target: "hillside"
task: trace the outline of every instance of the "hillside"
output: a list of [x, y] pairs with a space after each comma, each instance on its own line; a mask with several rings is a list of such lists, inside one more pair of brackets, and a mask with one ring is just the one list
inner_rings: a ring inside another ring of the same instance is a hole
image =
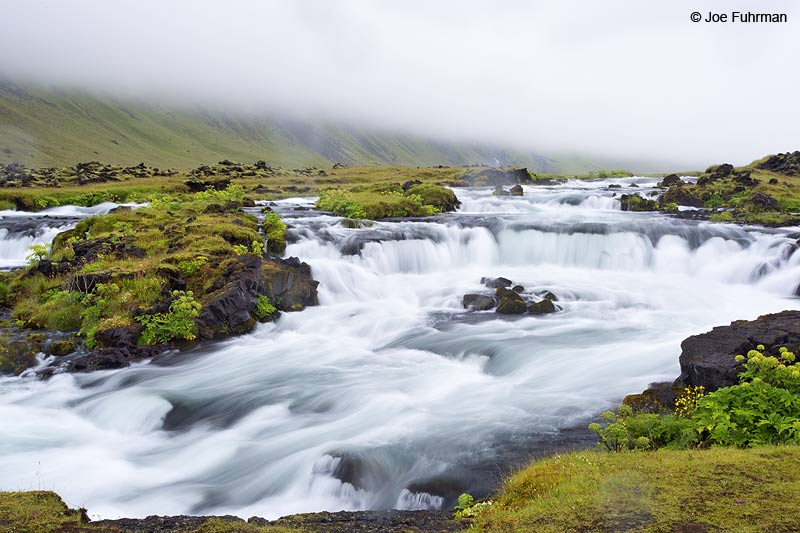
[[285, 119], [237, 116], [223, 112], [198, 109], [181, 111], [150, 103], [121, 102], [109, 97], [99, 97], [77, 91], [46, 90], [0, 80], [0, 163], [21, 163], [27, 166], [44, 166], [73, 164], [79, 161], [96, 160], [118, 164], [135, 164], [141, 162], [157, 166], [187, 168], [224, 159], [247, 161], [264, 160], [273, 165], [286, 167], [329, 166], [333, 164], [415, 166], [490, 164], [521, 164], [543, 172], [563, 170], [558, 162], [531, 152], [516, 152], [492, 147], [442, 142], [413, 136], [361, 130], [343, 125], [317, 124]]

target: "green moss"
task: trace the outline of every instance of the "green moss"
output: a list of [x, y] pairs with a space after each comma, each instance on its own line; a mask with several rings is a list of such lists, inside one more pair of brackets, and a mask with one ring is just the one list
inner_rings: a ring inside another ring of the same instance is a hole
[[[371, 219], [430, 216], [445, 210], [453, 210], [459, 203], [451, 190], [435, 185], [418, 185], [405, 191], [397, 184], [385, 184], [349, 191], [334, 189], [322, 191], [316, 207], [332, 212], [336, 215], [352, 219], [366, 218]], [[425, 195], [414, 193], [415, 189]]]
[[0, 492], [0, 530], [24, 533], [44, 533], [68, 531], [99, 531], [102, 529], [92, 527], [81, 510], [70, 510], [55, 493], [43, 491], [32, 491], [30, 492]]
[[286, 225], [275, 211], [269, 211], [265, 213], [265, 218], [263, 224], [263, 229], [266, 236], [267, 249], [271, 254], [281, 255], [285, 252], [286, 244], [285, 237]]

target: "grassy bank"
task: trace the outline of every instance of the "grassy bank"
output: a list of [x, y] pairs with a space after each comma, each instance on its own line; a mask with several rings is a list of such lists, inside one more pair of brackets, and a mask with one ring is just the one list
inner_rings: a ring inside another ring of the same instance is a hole
[[800, 515], [796, 510], [800, 496], [800, 446], [750, 449], [718, 448], [703, 450], [665, 450], [624, 453], [583, 452], [561, 455], [535, 462], [506, 481], [499, 496], [474, 524], [478, 531], [585, 532], [610, 531], [663, 532], [755, 532], [800, 530]]
[[[114, 532], [129, 531], [107, 524], [94, 524], [89, 521], [84, 510], [70, 509], [57, 494], [47, 491], [31, 491], [27, 492], [0, 492], [0, 531], [20, 533], [91, 532]], [[196, 520], [201, 524], [178, 529], [184, 533], [300, 533], [302, 530], [280, 526], [248, 524], [242, 521], [229, 521], [213, 518], [209, 520]], [[174, 529], [162, 528], [158, 531], [177, 531]]]

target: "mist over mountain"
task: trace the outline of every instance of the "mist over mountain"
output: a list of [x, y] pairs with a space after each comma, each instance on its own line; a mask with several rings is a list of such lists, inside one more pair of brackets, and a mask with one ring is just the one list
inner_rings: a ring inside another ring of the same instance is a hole
[[458, 142], [401, 132], [358, 127], [342, 122], [320, 121], [196, 106], [189, 107], [94, 95], [85, 91], [46, 89], [5, 81], [0, 84], [0, 163], [19, 163], [29, 166], [56, 166], [91, 160], [127, 164], [142, 162], [159, 166], [188, 168], [225, 159], [248, 161], [264, 160], [273, 165], [294, 168], [308, 166], [330, 166], [334, 164], [422, 166], [449, 165], [525, 165], [538, 172], [582, 172], [602, 168], [632, 168], [642, 171], [667, 169], [666, 162], [659, 168], [651, 162], [580, 157], [573, 155], [546, 156], [531, 150], [514, 150], [499, 144]]

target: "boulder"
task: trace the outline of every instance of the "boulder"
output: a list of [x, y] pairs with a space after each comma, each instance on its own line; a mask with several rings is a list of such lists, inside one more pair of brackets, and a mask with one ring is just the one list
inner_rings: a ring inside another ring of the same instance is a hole
[[762, 193], [757, 193], [752, 196], [747, 204], [759, 211], [779, 211], [780, 209], [779, 204], [776, 198], [768, 194]]
[[520, 301], [524, 301], [523, 297], [517, 292], [513, 290], [509, 289], [505, 287], [498, 287], [495, 292], [496, 296], [501, 299], [506, 298]]
[[681, 374], [674, 384], [679, 387], [694, 386], [702, 386], [711, 391], [738, 383], [738, 374], [742, 366], [735, 361], [735, 356], [740, 354], [744, 355], [759, 344], [763, 344], [769, 353], [775, 353], [782, 345], [796, 353], [800, 348], [800, 311], [784, 311], [779, 313], [764, 315], [753, 321], [736, 321], [727, 326], [716, 327], [706, 333], [689, 337], [682, 342], [680, 359]]
[[662, 187], [666, 188], [676, 186], [680, 186], [684, 185], [684, 183], [677, 174], [670, 174], [665, 176], [661, 181], [657, 183], [656, 187]]
[[481, 282], [488, 288], [508, 287], [513, 284], [511, 280], [503, 277], [499, 277], [495, 278], [481, 278]]
[[620, 196], [621, 210], [624, 211], [655, 211], [659, 209], [659, 204], [657, 201], [644, 198], [636, 194], [624, 194]]
[[261, 259], [254, 255], [244, 255], [231, 259], [222, 277], [225, 281], [223, 286], [215, 291], [203, 306], [196, 321], [199, 329], [201, 338], [214, 338], [233, 333], [242, 333], [251, 330], [256, 322], [254, 315], [258, 300], [258, 293], [261, 263]]
[[678, 187], [672, 186], [663, 195], [661, 199], [662, 203], [666, 204], [673, 203], [680, 205], [694, 207], [704, 207], [704, 201], [703, 199], [694, 188], [686, 187]]
[[494, 190], [492, 194], [495, 196], [509, 196], [510, 194], [509, 192], [504, 189], [502, 185], [496, 185]]
[[517, 184], [512, 187], [509, 191], [512, 196], [523, 196], [524, 192], [524, 191], [521, 185]]
[[66, 339], [60, 340], [55, 340], [50, 343], [48, 347], [46, 352], [48, 355], [63, 356], [73, 353], [76, 349], [76, 345], [74, 340]]
[[527, 307], [525, 302], [521, 299], [515, 299], [507, 297], [502, 297], [495, 311], [500, 314], [522, 314], [526, 312]]
[[552, 302], [558, 301], [558, 299], [555, 294], [549, 291], [543, 295], [543, 298], [547, 300], [554, 301]]
[[548, 299], [545, 299], [538, 302], [532, 303], [528, 305], [527, 310], [529, 314], [536, 315], [541, 315], [553, 313], [559, 310], [552, 301]]
[[308, 306], [318, 305], [317, 287], [319, 282], [313, 279], [310, 266], [294, 257], [284, 259], [278, 258], [272, 258], [264, 260], [261, 269], [259, 280], [258, 293], [268, 297], [273, 305], [279, 310], [288, 312], [301, 310]]
[[524, 286], [520, 285], [514, 285], [516, 286], [512, 287], [512, 290], [517, 293], [523, 293], [525, 289]]
[[465, 294], [462, 299], [462, 304], [465, 309], [482, 311], [491, 309], [495, 307], [496, 303], [495, 299], [491, 296], [479, 294]]

